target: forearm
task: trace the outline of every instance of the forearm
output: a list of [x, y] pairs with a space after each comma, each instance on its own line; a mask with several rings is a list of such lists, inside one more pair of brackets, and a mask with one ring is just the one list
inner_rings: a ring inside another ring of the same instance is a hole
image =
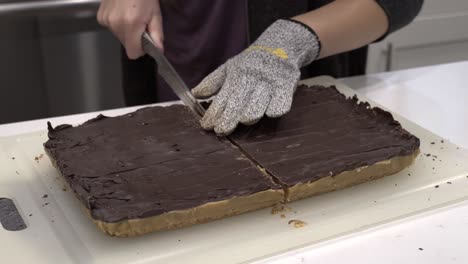
[[315, 31], [320, 39], [322, 48], [319, 57], [322, 58], [355, 49], [366, 45], [376, 40], [385, 34], [389, 26], [389, 23], [386, 15], [382, 8], [373, 0], [336, 0], [329, 4], [313, 11], [292, 18], [307, 25]]

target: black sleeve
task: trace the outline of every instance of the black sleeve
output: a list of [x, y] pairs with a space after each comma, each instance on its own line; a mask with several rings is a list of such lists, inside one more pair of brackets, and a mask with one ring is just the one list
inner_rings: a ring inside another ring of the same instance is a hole
[[389, 22], [389, 26], [386, 33], [379, 40], [383, 39], [389, 34], [400, 29], [408, 24], [413, 21], [420, 11], [422, 7], [424, 0], [375, 0], [382, 8], [386, 14]]

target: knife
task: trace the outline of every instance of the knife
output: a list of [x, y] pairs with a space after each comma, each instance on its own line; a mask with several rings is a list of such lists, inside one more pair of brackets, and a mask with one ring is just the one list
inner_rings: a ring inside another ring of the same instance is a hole
[[203, 117], [205, 110], [193, 95], [189, 89], [170, 63], [164, 55], [155, 45], [147, 31], [142, 36], [142, 46], [144, 51], [149, 55], [157, 62], [158, 66], [158, 73], [166, 82], [185, 105], [189, 107], [192, 111], [198, 115], [198, 116]]

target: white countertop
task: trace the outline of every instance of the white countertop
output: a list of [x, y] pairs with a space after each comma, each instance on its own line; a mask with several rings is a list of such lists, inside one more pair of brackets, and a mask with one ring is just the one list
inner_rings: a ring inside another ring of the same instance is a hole
[[[405, 263], [468, 263], [468, 253], [465, 249], [468, 242], [468, 202], [462, 202], [455, 205], [443, 208], [358, 233], [294, 251], [268, 259], [259, 263]], [[388, 73], [384, 73], [343, 79], [346, 84], [376, 102], [460, 146], [468, 150], [468, 108], [465, 104], [468, 100], [468, 88], [465, 82], [465, 76], [468, 76], [468, 61]], [[98, 113], [87, 113], [76, 115], [0, 125], [0, 137], [36, 131], [46, 129], [45, 122], [50, 121], [55, 125], [63, 123], [77, 124], [93, 117]], [[137, 107], [98, 112], [112, 116], [134, 111]]]

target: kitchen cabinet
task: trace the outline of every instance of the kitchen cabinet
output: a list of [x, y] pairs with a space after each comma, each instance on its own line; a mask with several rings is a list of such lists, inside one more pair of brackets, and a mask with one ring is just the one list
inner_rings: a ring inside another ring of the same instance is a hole
[[372, 44], [369, 49], [367, 68], [368, 73], [405, 69], [414, 67], [468, 60], [468, 1], [464, 0], [449, 0], [445, 1], [435, 0], [426, 0], [421, 12], [412, 24], [392, 34], [384, 40], [378, 43]]

